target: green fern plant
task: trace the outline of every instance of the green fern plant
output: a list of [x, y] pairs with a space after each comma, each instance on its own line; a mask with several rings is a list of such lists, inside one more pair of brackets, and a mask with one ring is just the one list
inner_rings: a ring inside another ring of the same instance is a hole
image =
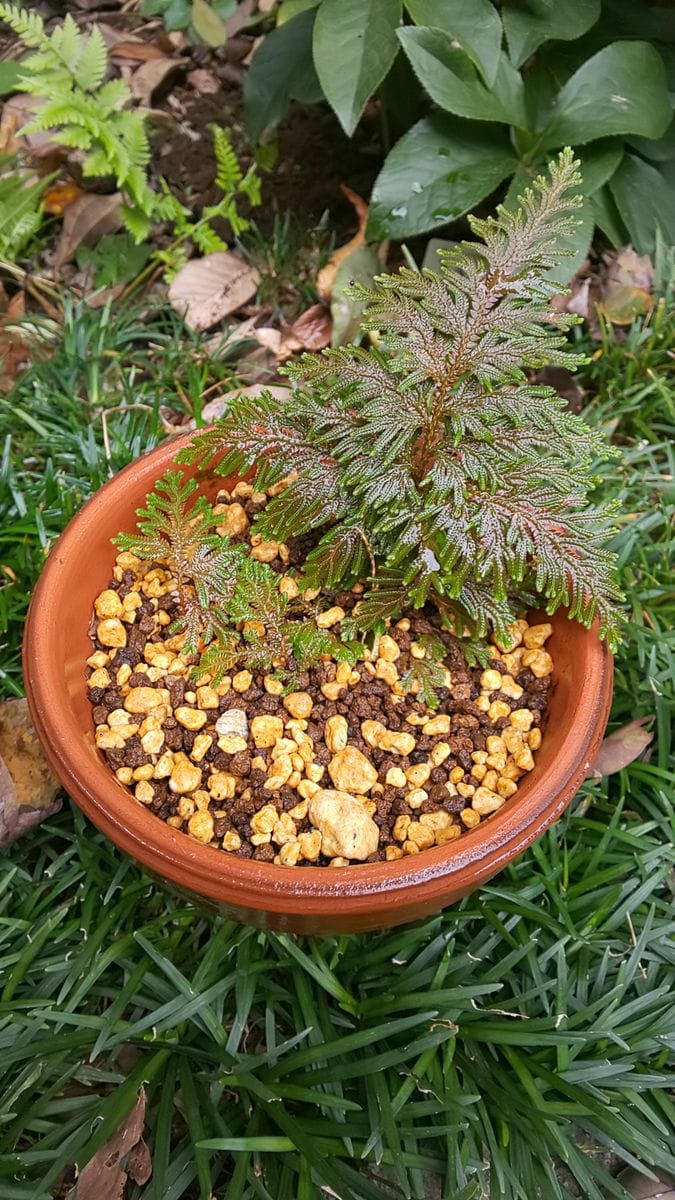
[[21, 75], [17, 88], [36, 97], [35, 117], [25, 128], [25, 132], [59, 130], [59, 139], [65, 146], [84, 151], [82, 173], [87, 176], [113, 175], [127, 199], [123, 212], [125, 222], [138, 241], [148, 235], [157, 199], [146, 178], [150, 153], [145, 120], [139, 112], [128, 106], [133, 97], [123, 80], [105, 80], [108, 67], [108, 56], [100, 29], [95, 25], [89, 35], [84, 35], [70, 15], [48, 35], [41, 17], [14, 4], [0, 3], [0, 20], [5, 21], [31, 52], [21, 60]]
[[184, 479], [183, 472], [171, 470], [160, 479], [146, 500], [146, 507], [137, 510], [137, 531], [120, 533], [113, 541], [121, 549], [134, 553], [143, 560], [166, 563], [176, 583], [179, 614], [169, 631], [186, 633], [186, 653], [202, 652], [200, 662], [193, 674], [210, 673], [216, 683], [236, 664], [254, 671], [274, 672], [291, 683], [298, 671], [316, 663], [324, 654], [354, 662], [356, 657], [355, 648], [341, 643], [335, 636], [294, 611], [293, 602], [279, 588], [280, 577], [270, 567], [251, 558], [243, 545], [234, 544], [214, 531], [220, 520], [203, 496], [197, 495], [197, 481]]
[[581, 359], [567, 349], [565, 333], [576, 318], [554, 312], [549, 300], [559, 289], [546, 274], [562, 257], [556, 242], [574, 227], [579, 198], [569, 194], [581, 181], [572, 152], [568, 148], [521, 198], [515, 212], [500, 207], [495, 218], [471, 220], [472, 231], [482, 239], [444, 253], [440, 272], [408, 270], [378, 277], [372, 290], [354, 289], [367, 303], [364, 330], [377, 331], [375, 348], [350, 346], [305, 356], [286, 370], [297, 386], [282, 404], [269, 394], [236, 398], [218, 425], [197, 437], [184, 456], [187, 461], [213, 462], [223, 475], [255, 469], [255, 487], [262, 490], [292, 474], [295, 480], [262, 511], [255, 527], [264, 537], [282, 539], [312, 531], [322, 534], [304, 565], [308, 585], [348, 586], [368, 572], [371, 582], [356, 612], [362, 628], [376, 628], [406, 607], [434, 602], [451, 632], [480, 640], [491, 627], [505, 639], [517, 609], [539, 597], [550, 613], [564, 604], [586, 626], [599, 616], [602, 635], [615, 644], [620, 631], [613, 555], [603, 546], [611, 528], [611, 511], [589, 506], [594, 458], [609, 454], [606, 446], [552, 389], [530, 383], [529, 372], [548, 363], [574, 367]]
[[244, 176], [225, 130], [213, 129], [217, 184], [224, 195], [218, 204], [205, 209], [197, 221], [163, 183], [160, 193], [151, 188], [148, 178], [150, 148], [145, 114], [133, 107], [133, 95], [122, 79], [106, 79], [110, 63], [100, 27], [96, 26], [85, 36], [70, 15], [49, 34], [41, 17], [16, 5], [0, 2], [0, 17], [31, 52], [21, 60], [18, 88], [36, 98], [34, 117], [21, 132], [57, 131], [61, 144], [83, 152], [82, 172], [89, 177], [112, 175], [126, 200], [120, 212], [127, 228], [138, 243], [147, 237], [155, 221], [169, 221], [173, 230], [173, 247], [157, 256], [175, 271], [186, 260], [185, 242], [190, 239], [204, 253], [226, 248], [211, 224], [217, 218], [228, 220], [236, 237], [247, 225], [237, 212], [237, 197], [243, 194], [253, 205], [259, 202], [259, 184], [253, 167]]
[[49, 177], [29, 181], [18, 172], [16, 156], [0, 155], [0, 258], [16, 263], [21, 258], [40, 228], [43, 214], [42, 199], [49, 182]]
[[157, 251], [156, 259], [165, 265], [167, 278], [171, 280], [187, 260], [186, 243], [191, 242], [204, 254], [227, 249], [227, 245], [214, 228], [214, 222], [218, 220], [227, 222], [236, 238], [249, 228], [249, 222], [238, 212], [237, 201], [243, 195], [253, 207], [260, 203], [260, 180], [253, 165], [244, 175], [226, 130], [214, 124], [211, 128], [216, 166], [215, 184], [222, 194], [217, 203], [204, 207], [199, 217], [195, 218], [162, 181], [162, 193], [157, 200], [157, 215], [172, 225], [174, 239], [168, 248]]

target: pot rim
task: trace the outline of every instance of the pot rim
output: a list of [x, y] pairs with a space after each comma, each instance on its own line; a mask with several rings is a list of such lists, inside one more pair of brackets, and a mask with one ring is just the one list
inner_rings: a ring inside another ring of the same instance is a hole
[[[394, 861], [333, 870], [323, 867], [289, 868], [237, 857], [198, 843], [143, 809], [93, 748], [93, 728], [84, 731], [71, 706], [66, 688], [55, 699], [52, 663], [56, 623], [63, 604], [63, 577], [76, 544], [95, 537], [100, 516], [131, 483], [147, 492], [194, 436], [192, 431], [167, 440], [116, 474], [83, 505], [56, 542], [39, 578], [28, 612], [23, 650], [24, 681], [32, 718], [50, 764], [75, 802], [104, 834], [145, 866], [174, 883], [191, 888], [205, 896], [254, 910], [290, 914], [325, 914], [332, 900], [343, 916], [369, 910], [378, 896], [395, 906], [398, 894], [414, 889], [415, 901], [429, 902], [460, 886], [477, 887], [530, 845], [560, 815], [584, 779], [605, 730], [612, 694], [613, 662], [608, 646], [598, 638], [597, 627], [581, 631], [583, 646], [571, 728], [583, 730], [583, 737], [567, 737], [553, 761], [543, 768], [536, 768], [514, 800], [454, 842]], [[86, 775], [77, 761], [86, 751]]]

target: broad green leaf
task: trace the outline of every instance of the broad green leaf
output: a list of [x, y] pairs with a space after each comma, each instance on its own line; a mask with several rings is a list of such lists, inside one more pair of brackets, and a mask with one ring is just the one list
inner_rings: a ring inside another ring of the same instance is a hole
[[186, 29], [190, 21], [190, 14], [188, 0], [143, 0], [140, 11], [143, 16], [161, 15], [165, 28], [169, 33]]
[[333, 324], [331, 343], [334, 347], [352, 342], [358, 332], [366, 301], [357, 299], [347, 292], [354, 282], [370, 288], [375, 277], [382, 268], [376, 250], [373, 246], [362, 245], [356, 248], [339, 266], [333, 282], [331, 301], [331, 313]]
[[[586, 196], [591, 196], [611, 178], [621, 161], [623, 154], [623, 143], [618, 139], [603, 139], [579, 151], [577, 156], [580, 162], [581, 180], [580, 191]], [[536, 176], [545, 173], [547, 159], [543, 158], [533, 165], [521, 164], [509, 187], [504, 204], [511, 208], [515, 207], [517, 198]]]
[[223, 21], [206, 0], [192, 0], [191, 23], [198, 36], [207, 46], [216, 47], [223, 45], [227, 39], [227, 30]]
[[458, 42], [480, 72], [487, 86], [493, 86], [498, 70], [502, 39], [502, 28], [498, 12], [489, 0], [474, 0], [468, 5], [465, 0], [405, 0], [405, 7], [416, 26], [427, 26], [443, 30]]
[[595, 224], [608, 239], [615, 249], [620, 248], [627, 240], [628, 235], [608, 185], [605, 185], [590, 197], [588, 202], [594, 217]]
[[427, 27], [405, 27], [398, 30], [398, 35], [407, 56], [422, 85], [437, 104], [456, 115], [478, 120], [495, 121], [524, 128], [526, 124], [522, 79], [510, 63], [505, 54], [501, 55], [494, 84], [491, 89], [486, 88], [465, 52], [453, 46], [451, 37], [443, 31]]
[[660, 227], [666, 243], [675, 244], [675, 192], [658, 167], [630, 154], [626, 154], [620, 166], [610, 181], [609, 186], [622, 218], [626, 225], [634, 248], [641, 254], [652, 254], [655, 248], [657, 227]]
[[318, 7], [320, 0], [283, 0], [277, 9], [276, 22], [278, 26], [284, 24], [301, 13]]
[[318, 11], [314, 28], [313, 45], [314, 63], [324, 94], [348, 135], [354, 132], [367, 101], [385, 77], [398, 51], [396, 30], [401, 18], [401, 0], [323, 0]]
[[573, 40], [585, 33], [599, 19], [602, 0], [556, 0], [553, 4], [548, 0], [506, 0], [502, 8], [502, 17], [511, 59], [515, 67], [520, 67], [545, 40]]
[[293, 18], [267, 35], [253, 57], [244, 86], [244, 108], [247, 127], [252, 138], [257, 139], [269, 127], [277, 123], [284, 117], [293, 99], [307, 103], [317, 102], [322, 96], [321, 86], [316, 75], [312, 58], [312, 33], [315, 16], [314, 11], [308, 11]]
[[659, 139], [651, 139], [636, 137], [627, 139], [630, 147], [635, 149], [642, 156], [654, 162], [667, 162], [675, 159], [675, 116], [664, 134]]
[[440, 113], [419, 122], [402, 137], [389, 154], [373, 188], [367, 232], [368, 239], [381, 240], [387, 237], [403, 238], [441, 226], [470, 210], [491, 192], [517, 168], [517, 162], [504, 129], [494, 125], [475, 125]]
[[586, 61], [561, 89], [550, 119], [539, 140], [540, 147], [545, 149], [567, 144], [582, 144], [607, 136], [632, 133], [651, 138], [661, 137], [672, 119], [662, 58], [653, 47], [643, 42], [617, 42], [606, 47]]

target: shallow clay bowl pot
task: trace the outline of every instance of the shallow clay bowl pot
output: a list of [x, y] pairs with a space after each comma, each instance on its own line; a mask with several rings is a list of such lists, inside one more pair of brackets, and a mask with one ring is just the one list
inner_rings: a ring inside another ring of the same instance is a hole
[[[587, 631], [560, 612], [552, 620], [554, 632], [548, 644], [554, 660], [554, 683], [545, 733], [534, 771], [521, 781], [518, 793], [498, 812], [453, 843], [393, 862], [334, 869], [311, 867], [286, 868], [237, 857], [198, 843], [147, 812], [115, 777], [95, 746], [92, 713], [85, 682], [85, 661], [92, 651], [87, 633], [95, 597], [110, 582], [115, 552], [110, 539], [120, 531], [134, 529], [136, 509], [193, 435], [181, 435], [142, 457], [101, 488], [72, 520], [50, 554], [31, 602], [24, 646], [25, 683], [33, 721], [51, 765], [78, 806], [117, 845], [155, 874], [240, 920], [265, 927], [307, 933], [353, 932], [391, 926], [421, 918], [459, 899], [489, 879], [533, 842], [562, 812], [583, 781], [606, 727], [612, 688], [612, 658], [594, 630]], [[204, 489], [212, 499], [219, 486], [235, 482], [203, 476]]]

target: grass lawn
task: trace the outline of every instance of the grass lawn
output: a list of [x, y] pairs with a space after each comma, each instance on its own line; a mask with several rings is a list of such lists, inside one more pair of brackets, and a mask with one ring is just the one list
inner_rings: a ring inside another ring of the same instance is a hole
[[[663, 301], [623, 339], [588, 344], [594, 358], [581, 372], [589, 419], [609, 430], [623, 457], [605, 469], [603, 491], [621, 502], [616, 539], [630, 620], [617, 662], [613, 726], [652, 715], [655, 734], [651, 757], [584, 789], [567, 816], [490, 886], [426, 923], [382, 933], [322, 940], [261, 933], [214, 917], [166, 890], [114, 850], [70, 805], [7, 852], [0, 874], [0, 1199], [31, 1200], [67, 1196], [75, 1172], [119, 1127], [145, 1082], [152, 1179], [143, 1186], [129, 1182], [125, 1200], [324, 1200], [480, 1200], [598, 1200], [626, 1195], [590, 1150], [675, 1170], [672, 1051], [675, 1046], [672, 777], [669, 771], [673, 704], [675, 596], [669, 567], [669, 488], [672, 507], [675, 353], [672, 314]], [[211, 383], [231, 378], [227, 363], [205, 360], [183, 341], [174, 318], [70, 309], [62, 333], [45, 328], [52, 355], [27, 372], [0, 406], [0, 685], [6, 695], [21, 695], [19, 648], [26, 603], [47, 547], [81, 502], [117, 469], [163, 437], [160, 404], [195, 401]]]

